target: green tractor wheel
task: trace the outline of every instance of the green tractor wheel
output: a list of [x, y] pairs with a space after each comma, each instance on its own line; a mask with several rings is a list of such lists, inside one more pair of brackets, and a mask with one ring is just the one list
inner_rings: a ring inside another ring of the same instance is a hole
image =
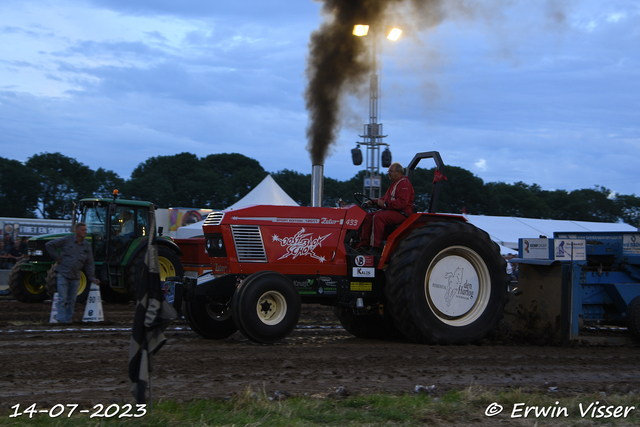
[[28, 263], [29, 258], [23, 258], [18, 260], [11, 270], [9, 276], [9, 287], [12, 294], [18, 301], [23, 302], [32, 303], [45, 301], [48, 297], [45, 285], [45, 277], [44, 273], [39, 273], [31, 271], [26, 271], [22, 270], [23, 264]]
[[[45, 286], [48, 294], [51, 299], [57, 291], [57, 273], [55, 269], [56, 264], [53, 264], [47, 273], [46, 278]], [[90, 289], [90, 284], [87, 279], [87, 278], [82, 270], [76, 300], [79, 303], [83, 303], [87, 300]]]
[[[160, 272], [160, 280], [163, 281], [168, 277], [179, 276], [183, 276], [183, 267], [179, 257], [174, 251], [167, 247], [163, 246], [158, 246], [158, 257]], [[142, 250], [137, 256], [133, 262], [128, 268], [126, 274], [125, 285], [130, 296], [135, 299], [137, 298], [138, 283], [142, 281], [143, 274], [146, 267], [145, 260], [146, 251]]]

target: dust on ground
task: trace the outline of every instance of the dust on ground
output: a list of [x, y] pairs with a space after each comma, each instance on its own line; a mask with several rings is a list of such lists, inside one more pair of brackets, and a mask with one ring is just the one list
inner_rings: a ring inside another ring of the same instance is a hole
[[[435, 386], [435, 395], [473, 385], [495, 390], [520, 388], [524, 391], [542, 390], [562, 396], [592, 393], [640, 393], [640, 348], [636, 346], [537, 346], [509, 341], [487, 340], [481, 345], [453, 346], [433, 346], [357, 339], [341, 328], [330, 307], [304, 305], [300, 322], [293, 333], [280, 343], [268, 345], [251, 343], [239, 333], [220, 341], [203, 339], [191, 331], [184, 320], [176, 320], [166, 331], [167, 343], [153, 359], [152, 385], [154, 399], [225, 398], [250, 389], [271, 394], [279, 390], [294, 395], [325, 396], [344, 386], [351, 394], [395, 393], [412, 393], [416, 385]], [[81, 323], [84, 304], [77, 304], [75, 324], [63, 326], [49, 323], [51, 301], [37, 304], [27, 304], [3, 297], [0, 301], [0, 412], [6, 412], [14, 404], [51, 406], [59, 403], [88, 405], [133, 401], [127, 377], [129, 350], [134, 304], [103, 304], [105, 322]]]

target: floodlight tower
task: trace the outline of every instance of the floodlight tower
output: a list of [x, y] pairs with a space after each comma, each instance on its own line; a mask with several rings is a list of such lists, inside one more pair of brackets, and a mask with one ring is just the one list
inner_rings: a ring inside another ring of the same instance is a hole
[[[358, 165], [362, 163], [362, 154], [359, 147], [364, 144], [367, 148], [366, 153], [366, 174], [363, 193], [367, 195], [371, 198], [379, 198], [381, 195], [381, 185], [380, 166], [387, 167], [391, 164], [391, 154], [387, 144], [381, 141], [388, 135], [383, 135], [383, 124], [378, 122], [379, 94], [379, 78], [377, 72], [377, 34], [373, 29], [372, 54], [373, 65], [370, 80], [369, 123], [364, 125], [364, 134], [359, 136], [365, 140], [357, 143], [357, 147], [352, 150], [352, 159], [354, 164]], [[369, 31], [369, 25], [354, 25], [353, 34], [357, 36], [366, 36]], [[386, 38], [390, 40], [397, 40], [402, 32], [400, 29], [392, 28], [386, 33]], [[384, 152], [380, 156], [380, 146], [386, 146]]]

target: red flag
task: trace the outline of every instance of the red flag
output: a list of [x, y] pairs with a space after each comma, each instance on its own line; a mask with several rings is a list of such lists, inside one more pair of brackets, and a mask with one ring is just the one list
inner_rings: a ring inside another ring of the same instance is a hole
[[437, 182], [442, 180], [443, 178], [446, 182], [448, 180], [446, 176], [442, 175], [444, 174], [437, 169], [436, 169], [434, 173], [433, 185], [434, 184]]

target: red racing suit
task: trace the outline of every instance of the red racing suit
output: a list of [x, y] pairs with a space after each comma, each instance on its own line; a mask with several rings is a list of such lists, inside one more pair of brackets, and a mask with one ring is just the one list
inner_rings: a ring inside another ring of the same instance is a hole
[[403, 177], [392, 184], [381, 199], [386, 203], [381, 210], [369, 212], [363, 222], [360, 236], [361, 238], [361, 246], [369, 244], [375, 248], [381, 248], [384, 236], [384, 230], [388, 226], [402, 223], [413, 211], [414, 203], [414, 189], [406, 176]]

